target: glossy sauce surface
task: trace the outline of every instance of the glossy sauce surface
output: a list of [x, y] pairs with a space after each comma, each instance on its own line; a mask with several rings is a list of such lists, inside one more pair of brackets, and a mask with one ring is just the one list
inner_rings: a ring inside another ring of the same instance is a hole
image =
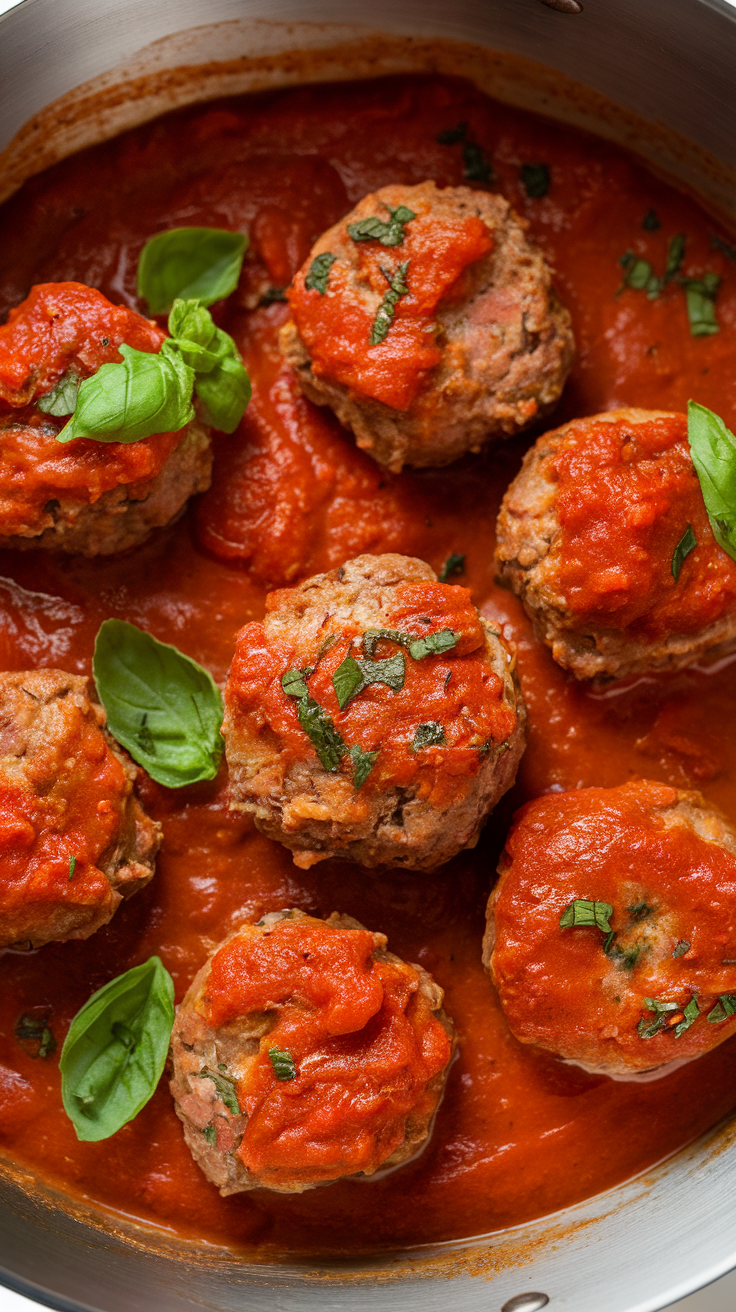
[[[530, 717], [529, 744], [516, 788], [500, 805], [476, 849], [434, 876], [364, 872], [333, 861], [299, 872], [286, 852], [257, 834], [248, 819], [227, 813], [226, 778], [174, 793], [144, 781], [143, 799], [166, 832], [156, 877], [94, 938], [0, 960], [0, 1135], [4, 1151], [75, 1193], [196, 1238], [268, 1249], [352, 1251], [478, 1233], [550, 1211], [622, 1180], [692, 1138], [736, 1105], [736, 1045], [733, 1041], [657, 1083], [629, 1085], [590, 1075], [518, 1044], [510, 1035], [479, 959], [484, 907], [511, 813], [522, 802], [552, 789], [616, 785], [635, 775], [698, 788], [736, 819], [736, 683], [731, 661], [598, 694], [575, 685], [535, 643], [517, 602], [492, 584], [493, 527], [498, 504], [527, 443], [517, 441], [443, 470], [388, 476], [357, 451], [329, 414], [304, 402], [279, 359], [275, 335], [288, 310], [278, 303], [251, 309], [267, 286], [283, 287], [309, 253], [312, 242], [369, 191], [392, 182], [463, 182], [463, 146], [441, 146], [435, 135], [461, 122], [492, 159], [501, 186], [557, 269], [558, 288], [572, 311], [579, 356], [553, 423], [621, 404], [683, 410], [690, 395], [736, 423], [736, 267], [710, 245], [713, 224], [701, 210], [607, 144], [492, 103], [461, 81], [399, 78], [375, 83], [302, 89], [186, 110], [67, 161], [27, 185], [0, 213], [0, 310], [10, 310], [37, 280], [84, 280], [133, 307], [138, 250], [153, 231], [186, 223], [250, 229], [254, 251], [235, 299], [217, 319], [235, 336], [253, 374], [254, 398], [239, 433], [219, 440], [214, 485], [184, 520], [127, 557], [95, 561], [5, 553], [0, 560], [0, 665], [12, 669], [48, 664], [88, 673], [96, 628], [110, 614], [128, 618], [191, 654], [224, 680], [239, 627], [263, 616], [265, 591], [366, 550], [403, 550], [439, 568], [450, 552], [465, 553], [472, 597], [518, 644], [520, 673]], [[291, 1199], [260, 1192], [222, 1199], [191, 1160], [164, 1085], [136, 1121], [104, 1144], [79, 1144], [61, 1109], [56, 1058], [32, 1058], [13, 1037], [19, 1015], [44, 1005], [58, 1042], [81, 1002], [110, 977], [158, 951], [182, 994], [210, 951], [243, 921], [290, 904], [324, 916], [337, 909], [388, 935], [389, 949], [426, 967], [443, 987], [461, 1042], [431, 1142], [420, 1159], [381, 1181], [339, 1183]], [[685, 275], [720, 272], [718, 336], [690, 337], [683, 291], [669, 283], [658, 301], [620, 287], [619, 257], [630, 247], [663, 272], [670, 236], [686, 233]], [[529, 200], [518, 178], [524, 163], [547, 162], [552, 183], [546, 198]], [[661, 230], [641, 228], [649, 207], [657, 209]]]

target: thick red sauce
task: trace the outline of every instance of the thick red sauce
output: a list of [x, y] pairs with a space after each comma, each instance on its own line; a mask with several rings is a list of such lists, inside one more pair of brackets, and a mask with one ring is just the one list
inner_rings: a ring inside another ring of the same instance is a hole
[[[622, 690], [594, 693], [565, 676], [533, 639], [517, 601], [492, 584], [493, 529], [497, 507], [527, 443], [518, 441], [438, 471], [388, 476], [358, 452], [329, 415], [300, 400], [279, 360], [275, 335], [288, 310], [277, 304], [252, 310], [233, 304], [218, 319], [235, 337], [254, 376], [255, 395], [239, 433], [219, 440], [214, 487], [187, 518], [129, 556], [90, 562], [7, 552], [0, 561], [0, 661], [7, 669], [50, 664], [88, 673], [96, 628], [110, 614], [129, 618], [195, 656], [224, 680], [238, 628], [263, 616], [265, 588], [332, 565], [361, 550], [402, 549], [439, 566], [452, 551], [467, 554], [466, 582], [475, 600], [519, 645], [519, 668], [530, 715], [529, 744], [515, 791], [501, 804], [476, 849], [433, 876], [361, 871], [334, 860], [299, 872], [287, 852], [256, 833], [249, 819], [227, 813], [226, 778], [174, 793], [146, 782], [145, 801], [166, 831], [155, 879], [91, 939], [0, 960], [0, 1134], [5, 1152], [73, 1192], [196, 1238], [266, 1249], [355, 1250], [477, 1233], [542, 1214], [610, 1186], [676, 1149], [736, 1105], [736, 1044], [732, 1041], [657, 1083], [630, 1086], [587, 1074], [519, 1044], [510, 1035], [479, 959], [484, 907], [511, 813], [522, 802], [552, 789], [617, 785], [636, 775], [696, 788], [736, 818], [736, 685], [733, 662], [640, 681]], [[369, 191], [392, 182], [462, 182], [462, 147], [440, 146], [434, 135], [462, 121], [493, 160], [501, 185], [557, 268], [557, 283], [572, 312], [579, 355], [554, 422], [623, 404], [682, 410], [691, 395], [736, 424], [736, 268], [709, 244], [714, 225], [697, 205], [653, 178], [629, 156], [593, 138], [490, 102], [464, 82], [435, 78], [398, 78], [373, 83], [300, 89], [188, 109], [79, 155], [31, 181], [0, 212], [0, 308], [10, 310], [36, 281], [75, 278], [133, 307], [136, 260], [145, 238], [163, 227], [203, 223], [250, 229], [254, 248], [239, 296], [264, 283], [282, 286], [308, 256], [312, 242]], [[164, 1085], [134, 1123], [102, 1144], [79, 1144], [61, 1109], [56, 1059], [31, 1059], [12, 1035], [18, 1015], [36, 1005], [48, 1006], [57, 1039], [91, 990], [153, 952], [160, 952], [181, 996], [210, 951], [243, 921], [291, 904], [323, 916], [337, 909], [388, 935], [391, 950], [426, 967], [443, 987], [461, 1042], [432, 1139], [423, 1156], [386, 1180], [339, 1183], [294, 1198], [261, 1193], [221, 1198], [192, 1162]], [[687, 234], [684, 273], [721, 273], [716, 337], [691, 338], [682, 290], [670, 284], [656, 302], [630, 289], [617, 298], [619, 258], [629, 246], [663, 271], [669, 238]], [[545, 199], [529, 200], [518, 179], [523, 162], [547, 162], [552, 184]], [[644, 232], [641, 220], [653, 205], [663, 227]]]

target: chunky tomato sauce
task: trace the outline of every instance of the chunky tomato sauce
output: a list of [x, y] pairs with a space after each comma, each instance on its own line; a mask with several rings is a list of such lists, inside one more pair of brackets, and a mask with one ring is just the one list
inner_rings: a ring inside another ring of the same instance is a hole
[[[667, 823], [656, 812], [676, 808], [678, 793], [668, 785], [636, 783], [613, 792], [594, 788], [547, 797], [522, 809], [506, 845], [507, 874], [499, 888], [495, 919], [498, 936], [493, 969], [512, 1027], [519, 1036], [593, 1065], [617, 1059], [645, 1069], [698, 1056], [734, 1030], [734, 1021], [724, 1014], [720, 1021], [703, 1023], [720, 995], [736, 988], [736, 861], [733, 854], [681, 824]], [[561, 912], [579, 897], [602, 902], [613, 908], [609, 923], [615, 937], [610, 943], [597, 926], [560, 928]], [[676, 1006], [658, 1031], [641, 1039], [638, 1026], [656, 1020], [643, 1004], [647, 997]], [[697, 995], [700, 1021], [678, 1031], [686, 1005]]]
[[[237, 1153], [246, 1167], [265, 1181], [329, 1181], [349, 1171], [374, 1171], [403, 1141], [406, 1114], [424, 1110], [427, 1083], [445, 1067], [451, 1055], [451, 1040], [420, 990], [418, 973], [408, 964], [370, 956], [383, 940], [366, 930], [337, 930], [316, 922], [284, 920], [260, 934], [235, 938], [215, 955], [206, 985], [205, 1012], [210, 1023], [219, 1026], [252, 1013], [277, 1008], [277, 1023], [261, 1043], [255, 1068], [238, 1085], [238, 1102], [249, 1118]], [[288, 1051], [296, 1066], [295, 1079], [278, 1080], [268, 1051], [274, 1047]]]
[[[549, 458], [550, 472], [558, 487], [557, 506], [562, 530], [559, 547], [559, 589], [570, 611], [584, 622], [631, 630], [632, 634], [662, 641], [670, 634], [696, 634], [725, 615], [736, 600], [736, 564], [714, 541], [687, 441], [687, 420], [684, 414], [634, 425], [619, 421], [569, 431], [556, 455]], [[690, 525], [697, 543], [682, 563], [677, 580], [671, 565], [675, 551]]]
[[[348, 747], [358, 744], [364, 752], [378, 752], [375, 763], [357, 798], [350, 789], [350, 810], [354, 816], [368, 813], [371, 797], [389, 788], [418, 787], [418, 796], [442, 810], [458, 797], [458, 779], [477, 775], [486, 753], [506, 742], [515, 728], [516, 712], [503, 702], [504, 682], [488, 663], [484, 633], [467, 589], [440, 583], [412, 583], [398, 590], [401, 603], [389, 617], [389, 629], [420, 639], [450, 629], [458, 644], [442, 655], [429, 655], [417, 660], [402, 652], [402, 644], [384, 636], [375, 645], [375, 658], [382, 659], [401, 653], [405, 669], [401, 689], [391, 689], [381, 682], [372, 683], [341, 709], [333, 680], [345, 657], [365, 654], [362, 631], [357, 624], [332, 636], [328, 626], [325, 640], [317, 650], [281, 639], [268, 638], [263, 624], [251, 623], [238, 635], [226, 696], [236, 725], [243, 715], [251, 734], [280, 742], [282, 770], [295, 760], [314, 759], [314, 749], [299, 720], [296, 700], [284, 691], [281, 677], [296, 668], [310, 670], [305, 682], [310, 695], [325, 709]], [[418, 724], [430, 722], [443, 726], [443, 743], [415, 750], [412, 745]], [[291, 594], [277, 590], [266, 599], [266, 615], [277, 617], [280, 609], [290, 610]]]
[[[334, 860], [298, 871], [287, 852], [256, 833], [249, 818], [227, 812], [226, 778], [173, 793], [145, 781], [143, 799], [166, 833], [154, 880], [91, 939], [0, 960], [0, 1135], [5, 1153], [76, 1194], [191, 1236], [264, 1250], [353, 1251], [483, 1232], [553, 1210], [616, 1183], [682, 1145], [736, 1106], [736, 1044], [732, 1041], [656, 1083], [626, 1085], [567, 1066], [512, 1039], [480, 960], [484, 907], [511, 814], [524, 801], [554, 789], [617, 785], [636, 775], [702, 791], [736, 818], [736, 682], [731, 660], [602, 692], [575, 685], [534, 641], [517, 600], [492, 584], [493, 526], [502, 495], [528, 442], [513, 442], [440, 470], [389, 476], [357, 451], [329, 414], [300, 399], [279, 359], [275, 334], [289, 311], [280, 303], [256, 304], [268, 286], [282, 287], [306, 259], [313, 241], [369, 192], [391, 182], [463, 182], [462, 147], [438, 145], [435, 134], [462, 122], [492, 160], [502, 187], [556, 267], [558, 286], [572, 313], [579, 354], [554, 422], [624, 404], [683, 411], [691, 395], [736, 425], [736, 268], [710, 242], [715, 226], [702, 210], [611, 145], [492, 102], [460, 80], [402, 77], [374, 82], [298, 89], [190, 108], [76, 156], [30, 182], [0, 211], [0, 308], [10, 310], [40, 280], [88, 280], [113, 299], [135, 307], [135, 268], [140, 249], [151, 232], [185, 223], [250, 229], [253, 246], [236, 299], [216, 317], [235, 337], [253, 375], [254, 399], [237, 434], [218, 440], [214, 487], [188, 516], [129, 556], [92, 561], [6, 552], [0, 560], [0, 661], [8, 670], [47, 664], [88, 673], [95, 632], [105, 616], [127, 617], [194, 656], [224, 680], [239, 628], [263, 617], [265, 591], [364, 550], [400, 550], [421, 555], [438, 569], [451, 552], [466, 554], [465, 586], [518, 647], [520, 673], [530, 717], [529, 743], [516, 787], [494, 814], [477, 847], [434, 875], [366, 872]], [[443, 987], [461, 1042], [430, 1144], [418, 1160], [383, 1180], [336, 1183], [294, 1198], [260, 1193], [221, 1198], [192, 1161], [164, 1085], [134, 1122], [105, 1143], [80, 1145], [61, 1109], [56, 1058], [31, 1058], [13, 1036], [17, 1017], [34, 1006], [45, 1006], [58, 1042], [78, 1007], [108, 978], [158, 951], [182, 995], [211, 950], [245, 920], [291, 905], [324, 916], [337, 909], [386, 934], [392, 951], [427, 968]], [[659, 301], [620, 287], [619, 259], [629, 247], [663, 271], [670, 237], [686, 233], [685, 276], [712, 270], [724, 277], [717, 304], [719, 335], [691, 338], [683, 290], [670, 282]], [[530, 200], [519, 179], [520, 165], [540, 162], [551, 169], [549, 195]], [[649, 208], [657, 210], [659, 231], [641, 227]]]
[[74, 281], [35, 285], [24, 302], [12, 309], [0, 332], [0, 525], [5, 536], [36, 530], [49, 500], [69, 495], [78, 500], [94, 502], [104, 493], [122, 484], [140, 485], [156, 476], [177, 444], [180, 434], [162, 433], [132, 444], [104, 443], [79, 438], [69, 445], [55, 440], [68, 419], [54, 419], [33, 404], [50, 391], [68, 371], [83, 381], [105, 364], [122, 360], [118, 347], [124, 343], [139, 351], [158, 352], [166, 334], [152, 321], [126, 307], [111, 304], [97, 291]]

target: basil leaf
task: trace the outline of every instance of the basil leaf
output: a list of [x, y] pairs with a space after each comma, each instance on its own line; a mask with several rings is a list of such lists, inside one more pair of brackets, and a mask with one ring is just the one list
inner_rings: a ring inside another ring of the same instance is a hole
[[477, 143], [466, 141], [463, 148], [464, 177], [468, 180], [483, 183], [490, 183], [496, 180], [495, 171], [481, 148]]
[[354, 696], [365, 687], [363, 675], [360, 665], [354, 658], [347, 655], [331, 676], [340, 709], [343, 709]]
[[447, 129], [441, 131], [437, 134], [435, 139], [439, 144], [448, 146], [457, 144], [465, 139], [467, 135], [467, 122], [460, 122], [457, 126]]
[[648, 1010], [653, 1011], [659, 1014], [664, 1014], [680, 1010], [679, 1004], [672, 1002], [663, 1002], [659, 1000], [650, 998], [645, 998], [645, 1003]]
[[14, 1029], [15, 1036], [27, 1053], [34, 1059], [40, 1058], [45, 1059], [52, 1055], [57, 1046], [53, 1033], [48, 1023], [48, 1013], [42, 1018], [23, 1013], [17, 1022]]
[[205, 1066], [201, 1071], [195, 1073], [200, 1078], [208, 1078], [213, 1082], [218, 1096], [230, 1112], [234, 1115], [241, 1115], [241, 1110], [233, 1080]]
[[394, 691], [400, 691], [404, 684], [405, 674], [405, 659], [402, 653], [397, 654], [384, 660], [356, 660], [348, 655], [334, 673], [332, 679], [340, 708], [343, 709], [351, 699], [368, 686], [375, 683], [383, 683]]
[[81, 379], [75, 371], [69, 370], [60, 378], [51, 390], [38, 399], [36, 403], [38, 410], [56, 417], [61, 417], [73, 414], [76, 406]]
[[529, 198], [535, 199], [542, 198], [547, 195], [550, 187], [550, 172], [548, 166], [544, 164], [528, 164], [521, 165], [520, 172], [520, 179]]
[[623, 948], [615, 942], [616, 936], [615, 931], [610, 931], [603, 944], [603, 951], [610, 959], [614, 960], [619, 968], [626, 971], [633, 971], [641, 952], [641, 947], [637, 946], [628, 948]]
[[108, 1138], [136, 1116], [153, 1095], [164, 1068], [174, 1019], [174, 993], [172, 979], [156, 955], [146, 962], [127, 971], [98, 990], [83, 1006], [72, 1021], [60, 1058], [62, 1102], [80, 1141], [98, 1141]]
[[702, 279], [680, 279], [681, 285], [685, 291], [691, 337], [714, 335], [720, 331], [715, 312], [716, 298], [721, 281], [720, 275], [710, 272], [704, 275]]
[[69, 861], [69, 867], [68, 880], [70, 881], [73, 879], [76, 867], [77, 861], [76, 856], [72, 855]]
[[689, 941], [684, 940], [680, 940], [676, 946], [672, 953], [672, 957], [675, 958], [679, 957], [687, 953], [691, 946]]
[[357, 242], [375, 240], [384, 246], [391, 247], [402, 245], [405, 238], [404, 225], [416, 218], [416, 214], [404, 205], [394, 209], [389, 208], [390, 220], [385, 221], [377, 217], [370, 217], [348, 225], [347, 230], [352, 240]]
[[730, 245], [721, 238], [714, 234], [711, 238], [711, 245], [714, 249], [718, 249], [732, 261], [736, 263], [736, 248]]
[[441, 654], [454, 648], [458, 644], [459, 636], [449, 629], [443, 629], [439, 631], [417, 639], [410, 642], [408, 649], [412, 658], [418, 661], [429, 655]]
[[418, 725], [409, 750], [418, 751], [432, 746], [446, 744], [445, 729], [437, 722], [428, 722]]
[[137, 295], [146, 302], [150, 313], [156, 315], [168, 313], [177, 298], [197, 298], [206, 306], [231, 294], [238, 282], [248, 241], [246, 234], [213, 228], [182, 227], [157, 234], [144, 245], [139, 261], [137, 275]]
[[217, 1143], [217, 1131], [214, 1123], [210, 1123], [201, 1131], [208, 1145], [214, 1147]]
[[736, 1013], [736, 995], [724, 994], [719, 997], [718, 1001], [708, 1014], [707, 1020], [712, 1023], [718, 1023], [727, 1019]]
[[296, 698], [300, 698], [308, 696], [308, 688], [306, 682], [307, 670], [292, 669], [282, 676], [281, 683], [284, 692], [289, 696]]
[[305, 279], [305, 289], [314, 290], [322, 295], [326, 294], [331, 266], [336, 262], [337, 257], [329, 252], [325, 252], [314, 258]]
[[131, 443], [158, 433], [177, 432], [190, 422], [194, 413], [191, 401], [194, 373], [167, 341], [159, 353], [141, 352], [124, 344], [119, 348], [124, 362], [103, 364], [96, 373], [81, 384], [74, 415], [57, 436], [57, 441], [65, 443], [81, 437], [103, 442]]
[[195, 383], [195, 391], [202, 405], [205, 421], [221, 432], [232, 433], [240, 423], [251, 396], [251, 385], [249, 376], [239, 359], [225, 357], [217, 367], [203, 376], [197, 375]]
[[736, 439], [720, 418], [707, 408], [691, 400], [688, 405], [688, 437], [692, 456], [712, 530], [718, 544], [736, 561]]
[[258, 305], [261, 306], [268, 306], [275, 303], [287, 303], [286, 289], [279, 287], [273, 286], [266, 289], [261, 296]]
[[466, 555], [452, 552], [445, 561], [438, 576], [438, 581], [443, 582], [447, 582], [452, 576], [464, 574]]
[[673, 554], [671, 565], [671, 570], [673, 578], [678, 582], [683, 562], [686, 558], [697, 546], [697, 540], [691, 525], [689, 523], [682, 537], [678, 543]]
[[588, 926], [596, 927], [606, 934], [611, 934], [610, 916], [614, 913], [612, 906], [608, 903], [576, 898], [565, 910], [560, 918], [560, 927], [564, 929], [569, 927]]
[[400, 631], [376, 628], [366, 630], [363, 636], [363, 650], [366, 657], [372, 660], [374, 658], [376, 647], [378, 642], [383, 639], [392, 641], [401, 645], [407, 645], [408, 641], [408, 636]]
[[683, 1033], [697, 1020], [700, 1014], [700, 1007], [694, 995], [684, 1009], [683, 1016], [683, 1020], [674, 1028], [675, 1037], [679, 1037]]
[[628, 249], [618, 262], [623, 270], [622, 282], [616, 293], [617, 297], [626, 287], [636, 290], [647, 291], [650, 299], [654, 299], [659, 296], [661, 289], [661, 281], [654, 273], [650, 262], [635, 255], [632, 251]]
[[661, 228], [661, 223], [655, 209], [654, 208], [650, 208], [645, 215], [642, 224], [642, 228], [647, 231], [655, 231]]
[[678, 234], [671, 239], [668, 249], [668, 255], [663, 282], [663, 284], [673, 279], [677, 274], [681, 266], [685, 250], [686, 239], [684, 234]]
[[276, 1079], [282, 1082], [287, 1081], [291, 1081], [297, 1078], [297, 1070], [292, 1054], [286, 1050], [282, 1050], [277, 1047], [273, 1047], [268, 1050], [268, 1054]]
[[359, 790], [370, 774], [379, 754], [378, 749], [367, 753], [357, 744], [351, 747], [349, 755], [353, 766], [353, 779], [355, 790]]
[[654, 908], [645, 902], [642, 901], [626, 908], [633, 920], [640, 921], [649, 917], [654, 914]]
[[100, 699], [107, 713], [107, 728], [156, 781], [173, 789], [216, 776], [223, 748], [220, 730], [223, 712], [221, 695], [209, 673], [192, 659], [127, 622], [111, 618], [102, 624], [96, 638], [92, 668]]
[[308, 696], [300, 699], [298, 705], [298, 716], [300, 724], [311, 741], [320, 762], [326, 771], [337, 772], [341, 758], [349, 750], [330, 717], [315, 700]]
[[400, 299], [408, 293], [406, 277], [410, 260], [406, 260], [401, 263], [393, 275], [382, 269], [383, 273], [389, 284], [389, 289], [386, 293], [377, 311], [370, 334], [370, 345], [377, 345], [385, 339], [395, 316], [396, 308]]
[[680, 1010], [678, 1003], [663, 1002], [650, 998], [645, 998], [645, 1006], [647, 1010], [655, 1013], [655, 1017], [652, 1021], [642, 1018], [637, 1025], [637, 1031], [642, 1039], [649, 1039], [667, 1027], [667, 1014]]

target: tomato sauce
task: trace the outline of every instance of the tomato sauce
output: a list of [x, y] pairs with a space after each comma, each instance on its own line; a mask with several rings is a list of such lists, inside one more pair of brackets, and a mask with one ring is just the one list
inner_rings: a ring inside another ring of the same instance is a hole
[[[204, 1010], [208, 1022], [216, 1026], [276, 1007], [276, 1024], [262, 1040], [255, 1064], [237, 1083], [239, 1105], [249, 1118], [236, 1155], [265, 1183], [328, 1181], [351, 1171], [374, 1172], [404, 1140], [406, 1114], [431, 1110], [432, 1100], [425, 1086], [448, 1065], [452, 1041], [419, 988], [419, 974], [406, 963], [371, 956], [384, 940], [365, 930], [339, 929], [309, 920], [282, 920], [263, 931], [235, 938], [215, 955], [206, 984]], [[287, 1050], [295, 1065], [294, 1079], [277, 1079], [269, 1049]]]
[[[686, 415], [676, 415], [634, 425], [623, 421], [570, 430], [550, 464], [550, 473], [558, 488], [557, 503], [561, 529], [559, 552], [559, 590], [570, 610], [580, 621], [629, 630], [632, 634], [663, 641], [671, 634], [696, 634], [725, 615], [736, 599], [736, 563], [714, 542], [688, 443]], [[672, 557], [689, 524], [697, 543], [682, 564], [678, 579], [673, 578]]]
[[[625, 152], [573, 130], [492, 102], [463, 81], [434, 77], [398, 77], [374, 82], [300, 88], [185, 109], [69, 159], [29, 182], [0, 212], [0, 310], [7, 313], [39, 281], [77, 279], [134, 308], [136, 258], [150, 233], [184, 223], [250, 229], [253, 246], [238, 293], [215, 317], [235, 338], [254, 377], [254, 399], [238, 432], [218, 441], [214, 486], [187, 517], [126, 557], [87, 561], [6, 551], [0, 560], [0, 663], [9, 670], [49, 664], [88, 673], [95, 631], [108, 615], [126, 617], [194, 656], [223, 681], [240, 627], [263, 616], [265, 591], [364, 551], [399, 550], [423, 556], [437, 570], [452, 551], [467, 556], [463, 585], [518, 646], [518, 666], [530, 716], [529, 743], [516, 787], [493, 815], [477, 847], [434, 875], [365, 871], [334, 860], [298, 871], [287, 852], [258, 834], [249, 818], [227, 812], [226, 776], [173, 793], [144, 780], [143, 800], [165, 832], [154, 880], [91, 939], [0, 960], [0, 1137], [5, 1153], [74, 1194], [188, 1236], [263, 1251], [351, 1252], [480, 1233], [540, 1215], [607, 1188], [665, 1156], [714, 1123], [736, 1104], [736, 1044], [732, 1041], [658, 1082], [627, 1085], [565, 1065], [512, 1039], [480, 960], [484, 908], [511, 814], [522, 802], [554, 789], [616, 785], [640, 774], [675, 786], [694, 786], [736, 818], [736, 683], [731, 660], [604, 691], [578, 686], [535, 641], [517, 600], [493, 585], [494, 516], [529, 439], [511, 442], [443, 469], [389, 476], [357, 451], [329, 414], [300, 399], [279, 358], [275, 334], [289, 311], [280, 303], [257, 304], [268, 286], [283, 287], [304, 261], [315, 239], [369, 192], [393, 182], [463, 182], [462, 146], [441, 146], [435, 136], [462, 121], [493, 163], [501, 187], [551, 260], [577, 336], [578, 357], [553, 423], [623, 404], [683, 411], [690, 395], [736, 424], [736, 268], [710, 244], [715, 225], [697, 204], [653, 177]], [[156, 951], [173, 975], [179, 999], [211, 950], [239, 925], [286, 905], [322, 915], [338, 910], [387, 935], [391, 951], [423, 965], [441, 983], [461, 1041], [431, 1141], [420, 1158], [383, 1180], [338, 1182], [294, 1198], [259, 1192], [222, 1199], [190, 1158], [165, 1085], [134, 1122], [103, 1144], [79, 1144], [61, 1108], [56, 1058], [31, 1058], [13, 1036], [17, 1018], [32, 1007], [46, 1007], [57, 1042], [92, 990]], [[663, 272], [670, 237], [686, 234], [685, 276], [719, 273], [718, 335], [691, 338], [682, 288], [669, 283], [658, 300], [621, 286], [620, 258], [629, 247]], [[550, 168], [550, 193], [531, 200], [520, 183], [519, 166], [540, 161]], [[657, 210], [659, 231], [641, 227], [649, 208]]]

